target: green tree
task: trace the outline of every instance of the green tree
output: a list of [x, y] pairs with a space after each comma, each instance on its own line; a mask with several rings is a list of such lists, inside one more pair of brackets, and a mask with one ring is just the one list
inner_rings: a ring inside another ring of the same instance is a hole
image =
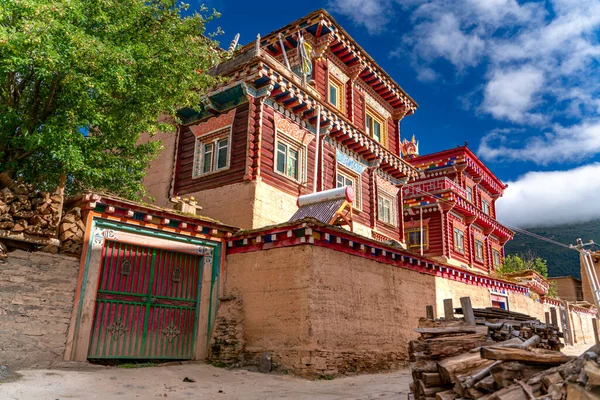
[[138, 144], [139, 134], [174, 128], [172, 123], [178, 107], [199, 105], [204, 90], [214, 84], [215, 79], [206, 72], [220, 57], [217, 43], [204, 35], [206, 23], [219, 15], [215, 12], [208, 13], [205, 7], [184, 17], [188, 5], [171, 0], [0, 0], [0, 171], [4, 179], [20, 177], [43, 188], [52, 189], [59, 183], [71, 193], [85, 189], [104, 190], [135, 199], [145, 193], [141, 183], [146, 167], [161, 147], [161, 143]]
[[537, 256], [530, 252], [520, 255], [516, 254], [512, 255], [506, 255], [502, 264], [496, 271], [498, 275], [502, 276], [510, 273], [528, 270], [533, 270], [537, 272], [541, 275], [546, 278], [548, 277], [547, 261]]

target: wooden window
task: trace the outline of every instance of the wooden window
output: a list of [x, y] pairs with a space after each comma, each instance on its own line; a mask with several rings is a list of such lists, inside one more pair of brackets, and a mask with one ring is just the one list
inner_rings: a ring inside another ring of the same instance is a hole
[[386, 136], [384, 119], [374, 112], [371, 109], [367, 108], [365, 122], [365, 127], [367, 135], [374, 139], [376, 141], [384, 145]]
[[494, 268], [498, 268], [500, 265], [500, 253], [498, 250], [494, 249], [492, 250], [493, 262], [493, 266]]
[[276, 156], [275, 171], [296, 181], [300, 182], [302, 177], [302, 169], [303, 165], [301, 155], [302, 157], [302, 146], [280, 139], [277, 140], [276, 147]]
[[379, 191], [377, 198], [378, 211], [377, 216], [378, 220], [389, 225], [396, 226], [397, 222], [396, 210], [395, 201], [395, 197], [385, 192]]
[[464, 253], [464, 232], [458, 228], [454, 227], [454, 250], [460, 253]]
[[343, 92], [344, 85], [335, 79], [330, 75], [329, 80], [328, 101], [335, 107], [341, 111], [343, 111], [343, 101], [344, 97]]
[[482, 205], [482, 210], [486, 215], [490, 215], [490, 203], [486, 200], [482, 199], [481, 201]]
[[484, 244], [481, 240], [475, 239], [475, 257], [476, 261], [483, 262], [484, 262]]
[[[411, 228], [405, 230], [405, 235], [407, 244], [409, 248], [415, 248], [420, 249], [421, 245], [421, 232], [420, 228]], [[426, 226], [423, 226], [423, 235], [422, 233], [423, 241], [423, 247], [425, 250], [428, 246], [428, 231]]]
[[361, 180], [359, 174], [349, 172], [345, 169], [342, 169], [338, 164], [338, 168], [336, 178], [336, 187], [339, 188], [339, 187], [352, 186], [355, 192], [355, 200], [353, 204], [353, 208], [360, 210], [362, 205], [361, 196]]
[[230, 158], [231, 126], [217, 131], [208, 133], [197, 138], [195, 145], [195, 150], [192, 177], [197, 178], [213, 173], [229, 169], [230, 163]]
[[490, 294], [491, 298], [492, 307], [507, 310], [509, 310], [508, 303], [508, 297], [505, 295], [493, 293]]
[[466, 193], [467, 199], [469, 202], [473, 202], [473, 187], [471, 186], [466, 186]]

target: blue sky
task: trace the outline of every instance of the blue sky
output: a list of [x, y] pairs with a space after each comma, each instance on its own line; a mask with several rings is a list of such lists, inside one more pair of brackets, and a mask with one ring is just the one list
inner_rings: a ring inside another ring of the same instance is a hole
[[[225, 32], [219, 39], [225, 49], [236, 33], [240, 33], [242, 45], [253, 41], [258, 32], [263, 35], [320, 8], [326, 8], [344, 28], [396, 81], [420, 105], [415, 114], [402, 121], [402, 136], [417, 135], [422, 155], [469, 142], [470, 146], [509, 187], [498, 205], [501, 221], [524, 227], [600, 218], [600, 154], [600, 0], [561, 0], [539, 1], [491, 0], [345, 0], [257, 3], [248, 1], [211, 1], [203, 3], [222, 12], [222, 17], [216, 22]], [[192, 9], [200, 4], [191, 2]]]

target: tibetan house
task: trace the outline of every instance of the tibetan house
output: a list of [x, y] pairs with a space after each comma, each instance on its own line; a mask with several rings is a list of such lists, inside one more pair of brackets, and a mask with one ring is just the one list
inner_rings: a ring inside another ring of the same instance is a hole
[[503, 262], [503, 245], [513, 237], [513, 232], [497, 221], [495, 203], [506, 187], [477, 157], [468, 147], [464, 146], [428, 155], [418, 156], [414, 139], [410, 142], [405, 140], [403, 144], [403, 155], [419, 172], [419, 178], [403, 187], [404, 204], [405, 236], [407, 245], [409, 249], [436, 260], [454, 265], [471, 268], [481, 272], [489, 273]]
[[[370, 238], [403, 242], [402, 200], [401, 185], [417, 177], [417, 169], [400, 156], [399, 121], [415, 112], [417, 105], [325, 11], [320, 10], [263, 37], [237, 51], [232, 59], [217, 66], [212, 72], [226, 78], [226, 82], [210, 90], [199, 110], [185, 109], [180, 112], [183, 122], [176, 142], [176, 161], [171, 195], [194, 196], [207, 216], [248, 229], [286, 222], [294, 215], [298, 196], [344, 186], [352, 186], [356, 193], [353, 209], [353, 231]], [[169, 179], [164, 175], [169, 169], [160, 163], [161, 174], [151, 170], [146, 185], [159, 202], [168, 198]], [[298, 50], [299, 43], [310, 55], [302, 60]], [[164, 185], [155, 185], [161, 178]]]

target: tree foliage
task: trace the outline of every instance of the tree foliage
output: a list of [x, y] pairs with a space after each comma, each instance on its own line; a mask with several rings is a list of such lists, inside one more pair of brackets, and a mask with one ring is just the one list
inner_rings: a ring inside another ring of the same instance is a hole
[[85, 189], [105, 190], [132, 198], [140, 197], [144, 190], [141, 183], [147, 164], [158, 152], [161, 143], [137, 144], [141, 133], [173, 128], [163, 116], [175, 116], [178, 107], [199, 105], [204, 89], [214, 84], [214, 78], [205, 73], [220, 56], [216, 42], [204, 35], [206, 23], [217, 16], [216, 12], [208, 13], [204, 7], [190, 16], [182, 16], [188, 5], [172, 0], [0, 0], [0, 170], [47, 188], [54, 188], [62, 176], [67, 178], [67, 190], [73, 192]]
[[533, 253], [529, 252], [521, 255], [516, 254], [512, 255], [506, 255], [502, 264], [496, 271], [501, 276], [511, 273], [528, 270], [533, 270], [537, 272], [541, 275], [546, 278], [548, 277], [548, 269], [546, 260], [536, 256]]

